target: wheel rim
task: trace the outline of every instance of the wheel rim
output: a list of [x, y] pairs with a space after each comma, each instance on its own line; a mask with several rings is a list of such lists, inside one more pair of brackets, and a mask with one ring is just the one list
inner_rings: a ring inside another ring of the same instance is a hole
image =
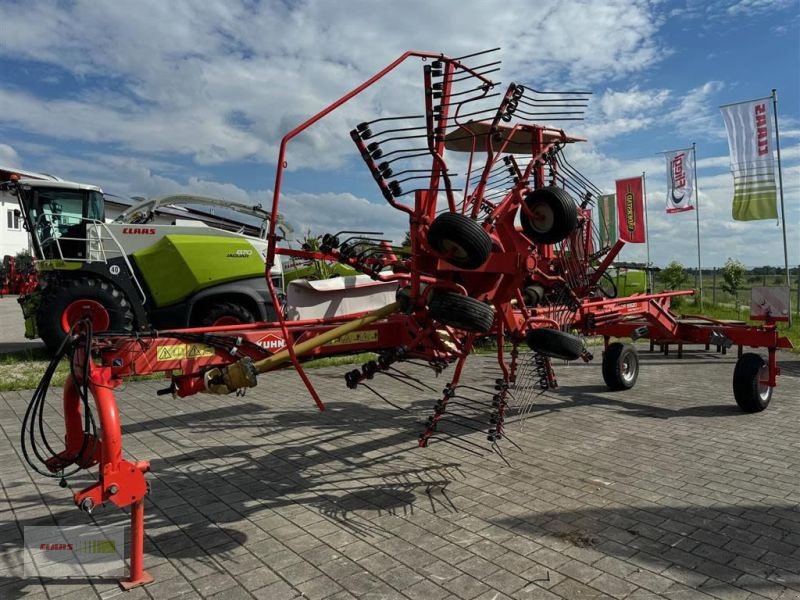
[[213, 322], [211, 326], [218, 326], [235, 325], [243, 323], [239, 318], [230, 315], [226, 315], [220, 317]]
[[621, 378], [626, 383], [632, 382], [636, 374], [638, 364], [638, 360], [633, 354], [628, 354], [622, 359], [621, 372]]
[[450, 258], [461, 259], [465, 259], [469, 257], [463, 246], [452, 240], [442, 240], [441, 244], [441, 249], [443, 254]]
[[554, 212], [550, 206], [543, 202], [536, 202], [530, 209], [531, 214], [530, 221], [530, 225], [533, 230], [538, 233], [547, 233], [553, 229], [555, 218]]
[[87, 299], [83, 299], [74, 301], [67, 306], [62, 313], [61, 318], [61, 324], [62, 330], [66, 333], [70, 331], [73, 324], [86, 317], [90, 319], [91, 324], [94, 331], [103, 331], [107, 330], [110, 324], [110, 317], [108, 312], [104, 306], [98, 301]]
[[770, 397], [772, 389], [769, 385], [762, 383], [762, 380], [768, 380], [769, 376], [769, 370], [768, 365], [764, 364], [760, 369], [757, 375], [756, 386], [757, 394], [762, 401], [767, 401]]

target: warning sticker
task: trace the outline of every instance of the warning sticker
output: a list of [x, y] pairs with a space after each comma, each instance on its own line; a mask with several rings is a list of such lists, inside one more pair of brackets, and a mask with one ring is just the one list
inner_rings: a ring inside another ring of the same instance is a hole
[[157, 346], [157, 361], [168, 361], [197, 358], [209, 356], [213, 356], [215, 353], [213, 348], [204, 344], [178, 344], [176, 345], [169, 345]]
[[340, 345], [360, 343], [377, 341], [378, 337], [378, 330], [366, 330], [364, 331], [358, 331], [347, 334], [344, 335], [326, 345]]

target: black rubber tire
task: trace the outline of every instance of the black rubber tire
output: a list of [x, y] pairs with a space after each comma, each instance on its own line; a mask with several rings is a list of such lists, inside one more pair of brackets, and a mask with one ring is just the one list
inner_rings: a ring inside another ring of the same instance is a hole
[[41, 302], [36, 314], [36, 323], [39, 336], [43, 341], [50, 353], [55, 353], [61, 345], [67, 334], [63, 329], [61, 322], [62, 315], [68, 306], [75, 301], [86, 299], [98, 302], [105, 308], [109, 316], [109, 331], [124, 333], [132, 332], [135, 328], [135, 318], [130, 302], [124, 292], [108, 281], [92, 277], [80, 277], [63, 281], [63, 285], [59, 287], [50, 282], [43, 290]]
[[743, 411], [749, 413], [761, 412], [766, 409], [770, 402], [774, 388], [760, 385], [759, 380], [767, 375], [761, 371], [768, 369], [767, 362], [763, 356], [753, 353], [745, 353], [737, 360], [733, 375], [733, 389], [736, 402]]
[[603, 354], [602, 367], [603, 379], [610, 390], [617, 391], [631, 389], [635, 384], [638, 378], [639, 368], [639, 361], [637, 351], [633, 345], [619, 342], [611, 343]]
[[436, 252], [440, 253], [447, 262], [459, 268], [466, 269], [476, 269], [483, 265], [491, 254], [492, 244], [490, 236], [476, 221], [462, 214], [456, 213], [441, 213], [433, 222], [428, 230], [427, 237], [428, 243]]
[[584, 350], [584, 343], [582, 339], [573, 335], [556, 329], [546, 328], [536, 328], [528, 331], [526, 342], [531, 350], [544, 356], [570, 361], [579, 359]]
[[491, 306], [471, 297], [451, 292], [435, 292], [429, 303], [429, 310], [432, 317], [443, 324], [458, 328], [464, 331], [486, 333], [490, 331], [494, 323], [495, 313]]
[[[206, 306], [198, 316], [196, 321], [199, 326], [206, 327], [213, 326], [218, 319], [227, 318], [238, 321], [238, 323], [252, 323], [256, 320], [250, 310], [238, 303], [234, 302], [219, 302]], [[238, 324], [231, 322], [230, 325]]]
[[528, 238], [535, 243], [546, 244], [558, 243], [568, 237], [577, 227], [577, 207], [574, 201], [566, 191], [556, 186], [547, 186], [527, 193], [524, 199], [527, 209], [533, 212], [540, 212], [550, 216], [543, 224], [535, 223], [522, 209], [520, 213], [520, 219], [523, 231]]
[[525, 287], [522, 291], [523, 293], [523, 297], [526, 306], [532, 307], [536, 307], [544, 301], [545, 291], [541, 285], [537, 284], [533, 284]]

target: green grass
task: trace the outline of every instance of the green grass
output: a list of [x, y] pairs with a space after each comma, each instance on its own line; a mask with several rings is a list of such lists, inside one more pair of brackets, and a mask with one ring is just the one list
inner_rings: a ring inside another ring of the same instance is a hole
[[[0, 391], [12, 391], [36, 388], [50, 361], [49, 357], [44, 349], [22, 351], [0, 355]], [[52, 381], [51, 386], [61, 386], [65, 381], [70, 368], [65, 360], [58, 367]]]
[[[36, 349], [17, 352], [0, 355], [0, 392], [36, 389], [50, 361], [50, 357], [44, 349]], [[376, 359], [377, 355], [373, 353], [361, 353], [361, 354], [327, 357], [313, 360], [303, 363], [303, 367], [311, 369], [331, 366], [360, 365], [370, 360]], [[51, 381], [51, 388], [60, 388], [64, 383], [69, 373], [69, 365], [67, 360], [62, 360], [57, 369]], [[128, 377], [125, 381], [133, 381], [159, 379], [165, 379], [164, 373], [159, 372], [151, 375]]]
[[[318, 274], [314, 266], [311, 265], [294, 269], [290, 268], [284, 271], [284, 282], [286, 286], [292, 281], [299, 279], [317, 278]], [[336, 263], [331, 266], [332, 273], [339, 276], [351, 276], [360, 274], [356, 270], [344, 264]]]
[[[710, 306], [709, 302], [704, 301], [703, 310], [699, 309], [699, 301], [695, 296], [680, 301], [678, 306], [673, 306], [672, 311], [678, 314], [701, 315], [721, 320], [740, 320], [756, 326], [763, 325], [763, 321], [749, 321], [749, 303], [741, 306], [738, 311], [735, 307], [721, 306]], [[778, 323], [778, 330], [779, 334], [788, 338], [794, 346], [793, 352], [800, 352], [800, 317], [795, 316], [791, 327], [785, 322]]]

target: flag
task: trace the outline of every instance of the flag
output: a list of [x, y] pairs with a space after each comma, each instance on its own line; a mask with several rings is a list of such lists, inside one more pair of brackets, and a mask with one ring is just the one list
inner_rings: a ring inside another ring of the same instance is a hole
[[727, 132], [731, 157], [731, 168], [734, 180], [734, 195], [732, 209], [733, 219], [740, 220], [777, 219], [777, 188], [775, 182], [773, 151], [773, 139], [770, 97], [757, 100], [722, 106], [721, 109]]
[[693, 149], [683, 149], [665, 152], [667, 175], [667, 186], [666, 213], [672, 213], [694, 210], [693, 201], [694, 185], [693, 178], [695, 158]]
[[618, 220], [619, 238], [626, 242], [645, 243], [645, 222], [642, 177], [635, 177], [616, 181], [616, 191], [617, 211], [620, 216]]
[[618, 237], [617, 232], [615, 194], [599, 195], [598, 202], [598, 206], [600, 241], [600, 248], [609, 247], [615, 243]]

